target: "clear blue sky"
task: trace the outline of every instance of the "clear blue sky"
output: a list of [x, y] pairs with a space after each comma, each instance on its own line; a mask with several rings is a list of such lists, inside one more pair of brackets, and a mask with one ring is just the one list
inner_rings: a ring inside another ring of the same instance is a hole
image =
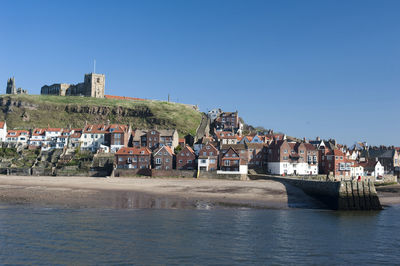
[[227, 111], [238, 111], [247, 123], [281, 131], [293, 136], [336, 138], [339, 142], [350, 144], [357, 140], [364, 140], [371, 144], [391, 144], [400, 146], [399, 100], [400, 92], [400, 0], [320, 1], [277, 1], [188, 1], [16, 1], [0, 1], [0, 93], [4, 93], [8, 76], [15, 76], [17, 86], [28, 90], [32, 94], [39, 94], [41, 86], [58, 82], [73, 83], [81, 82], [85, 73], [92, 72], [94, 58], [97, 62], [96, 72], [106, 74], [106, 94], [166, 100], [169, 92], [173, 101], [200, 105], [202, 112], [217, 106]]

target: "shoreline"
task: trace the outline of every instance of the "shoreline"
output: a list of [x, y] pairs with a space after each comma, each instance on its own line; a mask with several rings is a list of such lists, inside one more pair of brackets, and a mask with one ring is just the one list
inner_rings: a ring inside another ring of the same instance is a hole
[[[222, 208], [241, 208], [284, 209], [300, 208], [311, 209], [322, 209], [326, 207], [319, 201], [307, 195], [299, 188], [271, 180], [252, 180], [248, 181], [205, 179], [161, 178], [113, 178], [91, 177], [61, 176], [8, 176], [0, 175], [0, 203], [21, 204], [30, 204], [76, 208], [108, 208], [127, 209], [146, 208], [169, 209], [199, 209]], [[400, 205], [400, 184], [376, 187], [380, 202], [384, 206]]]
[[307, 195], [301, 189], [269, 180], [240, 181], [230, 180], [166, 178], [115, 178], [34, 176], [0, 176], [0, 203], [52, 205], [75, 208], [117, 208], [121, 209], [146, 208], [177, 209], [199, 209], [240, 207], [253, 208], [276, 209], [303, 208], [324, 208], [321, 203]]

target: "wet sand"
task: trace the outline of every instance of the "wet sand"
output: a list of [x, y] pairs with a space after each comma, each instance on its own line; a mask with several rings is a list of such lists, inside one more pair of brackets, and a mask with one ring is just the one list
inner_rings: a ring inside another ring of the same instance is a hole
[[77, 208], [93, 207], [106, 208], [165, 208], [169, 209], [178, 208], [196, 208], [200, 209], [234, 207], [266, 208], [273, 209], [302, 208], [318, 208], [323, 207], [319, 202], [308, 196], [300, 189], [274, 181], [268, 180], [246, 181], [199, 179], [184, 179], [112, 178], [70, 177], [25, 176], [0, 176], [0, 203], [34, 204], [53, 205]]
[[396, 185], [378, 186], [377, 185], [376, 190], [382, 205], [390, 206], [391, 205], [400, 205], [400, 184], [394, 184]]

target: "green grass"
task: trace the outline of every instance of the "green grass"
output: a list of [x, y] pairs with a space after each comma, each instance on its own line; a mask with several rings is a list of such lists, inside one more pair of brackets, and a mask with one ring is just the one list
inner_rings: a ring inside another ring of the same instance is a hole
[[18, 157], [18, 156], [17, 152], [15, 148], [0, 148], [0, 157], [3, 158], [14, 158]]
[[[46, 127], [49, 125], [53, 127], [83, 127], [86, 122], [91, 123], [105, 123], [108, 119], [112, 123], [116, 123], [131, 124], [133, 128], [148, 128], [171, 129], [176, 128], [181, 136], [188, 134], [195, 135], [198, 126], [201, 120], [201, 113], [193, 108], [193, 106], [182, 104], [148, 100], [142, 101], [91, 98], [91, 97], [34, 95], [0, 95], [0, 99], [3, 103], [10, 100], [23, 103], [20, 107], [17, 105], [13, 105], [9, 108], [4, 105], [0, 106], [3, 112], [0, 112], [0, 120], [6, 120], [9, 128], [20, 129], [32, 129], [36, 127]], [[83, 107], [95, 109], [104, 107], [108, 108], [106, 114], [92, 114], [82, 110]], [[81, 112], [67, 112], [66, 107], [80, 107]], [[118, 114], [117, 111], [122, 109], [129, 115]]]

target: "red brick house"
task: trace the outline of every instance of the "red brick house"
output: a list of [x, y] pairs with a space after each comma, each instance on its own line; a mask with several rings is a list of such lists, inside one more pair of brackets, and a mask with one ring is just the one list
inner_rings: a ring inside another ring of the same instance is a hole
[[118, 150], [115, 154], [116, 168], [123, 168], [142, 169], [146, 168], [150, 169], [151, 167], [151, 152], [148, 148], [144, 147], [137, 148], [137, 147], [130, 148], [126, 147], [123, 147]]
[[201, 171], [216, 171], [218, 168], [218, 158], [219, 152], [215, 147], [215, 146], [210, 143], [206, 143], [208, 144], [203, 145], [199, 152], [198, 163], [198, 170]]
[[175, 155], [169, 146], [162, 146], [155, 151], [153, 155], [153, 163], [154, 169], [163, 170], [171, 170], [173, 169], [173, 165], [174, 155]]
[[168, 146], [174, 149], [179, 145], [179, 135], [176, 129], [172, 130], [160, 130], [152, 129], [150, 130], [135, 130], [132, 134], [132, 142], [133, 146], [138, 146], [146, 147], [153, 151], [157, 149], [162, 146]]
[[241, 159], [240, 158], [240, 154], [231, 147], [226, 151], [227, 152], [221, 153], [220, 158], [220, 169], [223, 171], [233, 171], [238, 172], [240, 167], [240, 163]]
[[248, 163], [249, 167], [255, 168], [259, 168], [263, 167], [266, 162], [267, 150], [267, 145], [262, 143], [247, 143], [249, 144], [245, 144], [247, 148], [248, 152]]
[[196, 157], [195, 153], [192, 148], [186, 145], [176, 156], [176, 168], [179, 170], [191, 170], [195, 169], [196, 163]]
[[242, 126], [239, 120], [238, 112], [237, 111], [235, 112], [222, 112], [218, 118], [215, 121], [216, 128], [220, 130], [229, 131], [238, 132], [241, 136]]
[[106, 134], [105, 139], [106, 142], [110, 147], [111, 152], [115, 152], [119, 149], [123, 147], [128, 147], [129, 141], [131, 134], [131, 128], [129, 125], [125, 125], [113, 124], [108, 127], [108, 134]]
[[314, 175], [318, 174], [318, 165], [317, 152], [316, 148], [312, 145], [308, 143], [298, 142], [290, 142], [286, 140], [276, 140], [271, 143], [267, 149], [268, 157], [268, 172], [272, 174], [287, 175]]
[[335, 176], [344, 177], [349, 177], [350, 175], [351, 167], [351, 163], [346, 157], [345, 153], [343, 153], [340, 149], [334, 148], [336, 149], [330, 150], [320, 157], [323, 159], [321, 164], [323, 168], [323, 172], [327, 174], [331, 173]]

